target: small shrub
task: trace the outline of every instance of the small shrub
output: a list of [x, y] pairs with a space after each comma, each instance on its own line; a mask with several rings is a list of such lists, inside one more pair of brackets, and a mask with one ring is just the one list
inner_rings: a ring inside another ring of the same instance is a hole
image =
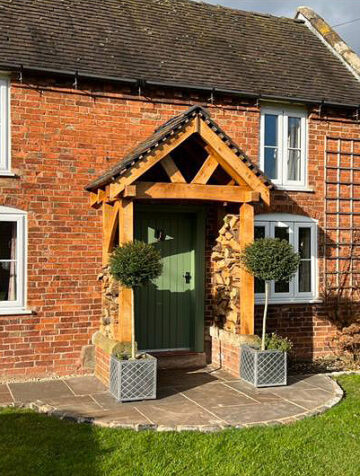
[[113, 354], [118, 360], [129, 360], [129, 356], [130, 357], [128, 353], [124, 352], [117, 352]]
[[357, 363], [360, 362], [360, 322], [356, 322], [347, 327], [344, 327], [340, 332], [336, 340], [338, 346], [342, 355], [346, 355], [350, 360]]
[[266, 334], [265, 339], [265, 349], [268, 350], [278, 350], [284, 352], [289, 352], [292, 350], [293, 344], [290, 339], [286, 338], [280, 336], [275, 333], [271, 333], [273, 334]]
[[241, 259], [243, 264], [248, 270], [253, 275], [257, 278], [266, 281], [288, 281], [296, 271], [298, 267], [300, 259], [299, 254], [295, 252], [292, 246], [285, 240], [281, 240], [277, 238], [265, 238], [257, 240], [246, 247]]
[[162, 270], [161, 255], [152, 245], [139, 241], [134, 241], [115, 248], [110, 259], [110, 272], [124, 287], [132, 288], [148, 284], [152, 280], [160, 276]]
[[[132, 304], [132, 310], [131, 323], [132, 327], [131, 352], [131, 358], [135, 359], [136, 355], [135, 348], [135, 328], [134, 305], [134, 288], [148, 284], [152, 280], [160, 276], [163, 268], [160, 254], [152, 245], [139, 241], [134, 241], [115, 248], [110, 258], [110, 272], [114, 277], [123, 287], [131, 288]], [[127, 357], [121, 356], [120, 359], [122, 360]]]
[[270, 281], [289, 281], [296, 271], [300, 262], [300, 258], [299, 254], [295, 252], [291, 244], [284, 240], [269, 238], [265, 238], [257, 240], [246, 247], [241, 257], [241, 262], [250, 273], [257, 278], [265, 281], [265, 302], [263, 318], [262, 335], [262, 340], [261, 349], [265, 351], [266, 324], [267, 312], [270, 288]]

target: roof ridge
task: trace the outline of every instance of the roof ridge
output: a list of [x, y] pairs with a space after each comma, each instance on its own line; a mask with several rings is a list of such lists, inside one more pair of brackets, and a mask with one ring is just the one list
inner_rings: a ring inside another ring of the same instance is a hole
[[210, 117], [209, 113], [203, 106], [199, 105], [194, 105], [182, 113], [178, 115], [174, 116], [164, 123], [155, 129], [154, 132], [156, 133], [176, 122], [181, 118], [188, 116], [193, 115], [194, 112], [198, 111], [203, 113], [206, 117]]

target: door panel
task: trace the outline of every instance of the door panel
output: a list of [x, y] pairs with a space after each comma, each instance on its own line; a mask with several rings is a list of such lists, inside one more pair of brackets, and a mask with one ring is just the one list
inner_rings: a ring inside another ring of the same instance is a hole
[[[135, 224], [135, 238], [151, 244], [160, 252], [163, 259], [163, 274], [152, 283], [135, 291], [135, 307], [136, 339], [140, 350], [190, 349], [193, 347], [195, 318], [194, 314], [195, 286], [195, 250], [196, 216], [189, 213], [155, 213], [143, 212], [137, 212]], [[191, 278], [188, 283], [184, 277], [186, 272], [190, 273]]]

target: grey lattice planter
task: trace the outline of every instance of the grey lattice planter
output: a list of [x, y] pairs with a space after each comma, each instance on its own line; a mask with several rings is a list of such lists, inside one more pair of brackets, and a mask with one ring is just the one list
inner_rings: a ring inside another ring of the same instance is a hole
[[242, 379], [252, 384], [256, 387], [263, 387], [287, 385], [287, 354], [288, 353], [276, 350], [267, 350], [263, 351], [244, 345], [241, 348], [241, 352], [240, 375]]
[[157, 359], [147, 353], [144, 358], [132, 360], [118, 360], [115, 356], [111, 356], [110, 367], [110, 391], [115, 398], [119, 401], [129, 401], [151, 399], [156, 399], [156, 393], [157, 365]]

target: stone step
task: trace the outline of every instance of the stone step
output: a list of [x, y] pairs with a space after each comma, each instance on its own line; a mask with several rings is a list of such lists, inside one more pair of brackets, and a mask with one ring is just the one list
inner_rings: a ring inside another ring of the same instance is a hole
[[149, 352], [158, 359], [158, 369], [171, 369], [202, 368], [207, 365], [205, 352], [195, 352], [174, 351], [170, 352]]

